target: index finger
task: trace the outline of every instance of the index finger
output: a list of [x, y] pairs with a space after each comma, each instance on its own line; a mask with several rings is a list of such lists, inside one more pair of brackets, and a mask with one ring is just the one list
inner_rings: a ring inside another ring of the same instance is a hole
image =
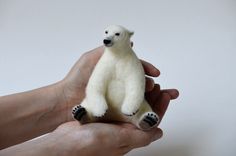
[[177, 99], [179, 95], [179, 91], [176, 89], [165, 89], [161, 91], [164, 93], [168, 93], [170, 95], [171, 99], [171, 100], [176, 99]]
[[150, 63], [143, 60], [140, 60], [142, 64], [144, 71], [146, 75], [154, 77], [158, 77], [160, 75], [160, 71], [153, 65]]

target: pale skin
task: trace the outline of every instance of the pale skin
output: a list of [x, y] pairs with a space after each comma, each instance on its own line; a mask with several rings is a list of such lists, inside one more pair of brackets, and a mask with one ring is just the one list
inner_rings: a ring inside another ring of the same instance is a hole
[[[71, 114], [71, 108], [82, 101], [85, 95], [85, 88], [93, 69], [103, 52], [103, 46], [86, 53], [79, 59], [66, 77], [62, 80], [52, 85], [26, 92], [0, 97], [0, 150], [0, 154], [5, 156], [12, 155], [24, 156], [31, 155], [47, 155], [51, 156], [56, 155], [62, 156], [67, 155], [78, 155], [82, 156], [99, 155], [106, 155], [121, 156], [133, 149], [145, 146], [158, 139], [162, 136], [162, 132], [160, 128], [155, 128], [150, 131], [145, 132], [138, 129], [132, 125], [127, 123], [93, 123], [84, 125], [80, 125], [78, 121], [73, 121]], [[171, 99], [176, 99], [178, 96], [178, 91], [174, 89], [161, 90], [159, 85], [154, 83], [151, 77], [146, 78], [146, 99], [158, 115], [162, 118], [166, 110]], [[157, 77], [161, 72], [148, 62], [142, 61], [143, 68], [146, 74], [152, 77]], [[42, 137], [29, 141], [26, 141], [47, 133], [50, 133]]]

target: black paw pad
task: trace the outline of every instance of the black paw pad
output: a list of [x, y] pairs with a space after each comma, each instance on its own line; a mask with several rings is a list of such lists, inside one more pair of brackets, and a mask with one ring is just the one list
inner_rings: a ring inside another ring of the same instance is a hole
[[157, 124], [159, 120], [157, 116], [157, 115], [150, 113], [149, 113], [144, 117], [143, 121], [147, 123], [150, 127], [152, 127]]
[[87, 113], [85, 108], [79, 105], [77, 105], [77, 106], [73, 108], [72, 112], [73, 116], [76, 120], [80, 121], [85, 114], [86, 116], [86, 112]]

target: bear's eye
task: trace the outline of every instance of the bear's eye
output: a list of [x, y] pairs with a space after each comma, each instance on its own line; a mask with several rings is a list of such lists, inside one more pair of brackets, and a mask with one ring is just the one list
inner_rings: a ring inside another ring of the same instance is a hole
[[115, 33], [116, 36], [119, 36], [121, 34], [119, 33]]
[[105, 34], [108, 34], [108, 31], [105, 31]]

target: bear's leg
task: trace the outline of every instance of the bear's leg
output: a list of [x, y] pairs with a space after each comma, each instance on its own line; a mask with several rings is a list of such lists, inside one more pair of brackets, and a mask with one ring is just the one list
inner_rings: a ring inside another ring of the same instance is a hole
[[132, 120], [133, 124], [134, 124], [139, 128], [142, 130], [150, 130], [152, 128], [157, 126], [159, 122], [159, 116], [153, 111], [152, 110], [150, 106], [145, 99], [143, 103], [142, 103], [140, 108], [136, 115], [132, 118]]
[[86, 106], [88, 110], [91, 114], [92, 116], [100, 118], [104, 116], [108, 108], [105, 98], [103, 94], [95, 91], [90, 91], [86, 98], [87, 98], [87, 102], [85, 106]]
[[89, 110], [89, 109], [85, 103], [86, 103], [86, 100], [82, 100], [84, 101], [79, 105], [74, 106], [72, 109], [72, 116], [82, 124], [86, 123], [93, 122], [96, 120], [95, 117], [92, 116], [90, 111]]

